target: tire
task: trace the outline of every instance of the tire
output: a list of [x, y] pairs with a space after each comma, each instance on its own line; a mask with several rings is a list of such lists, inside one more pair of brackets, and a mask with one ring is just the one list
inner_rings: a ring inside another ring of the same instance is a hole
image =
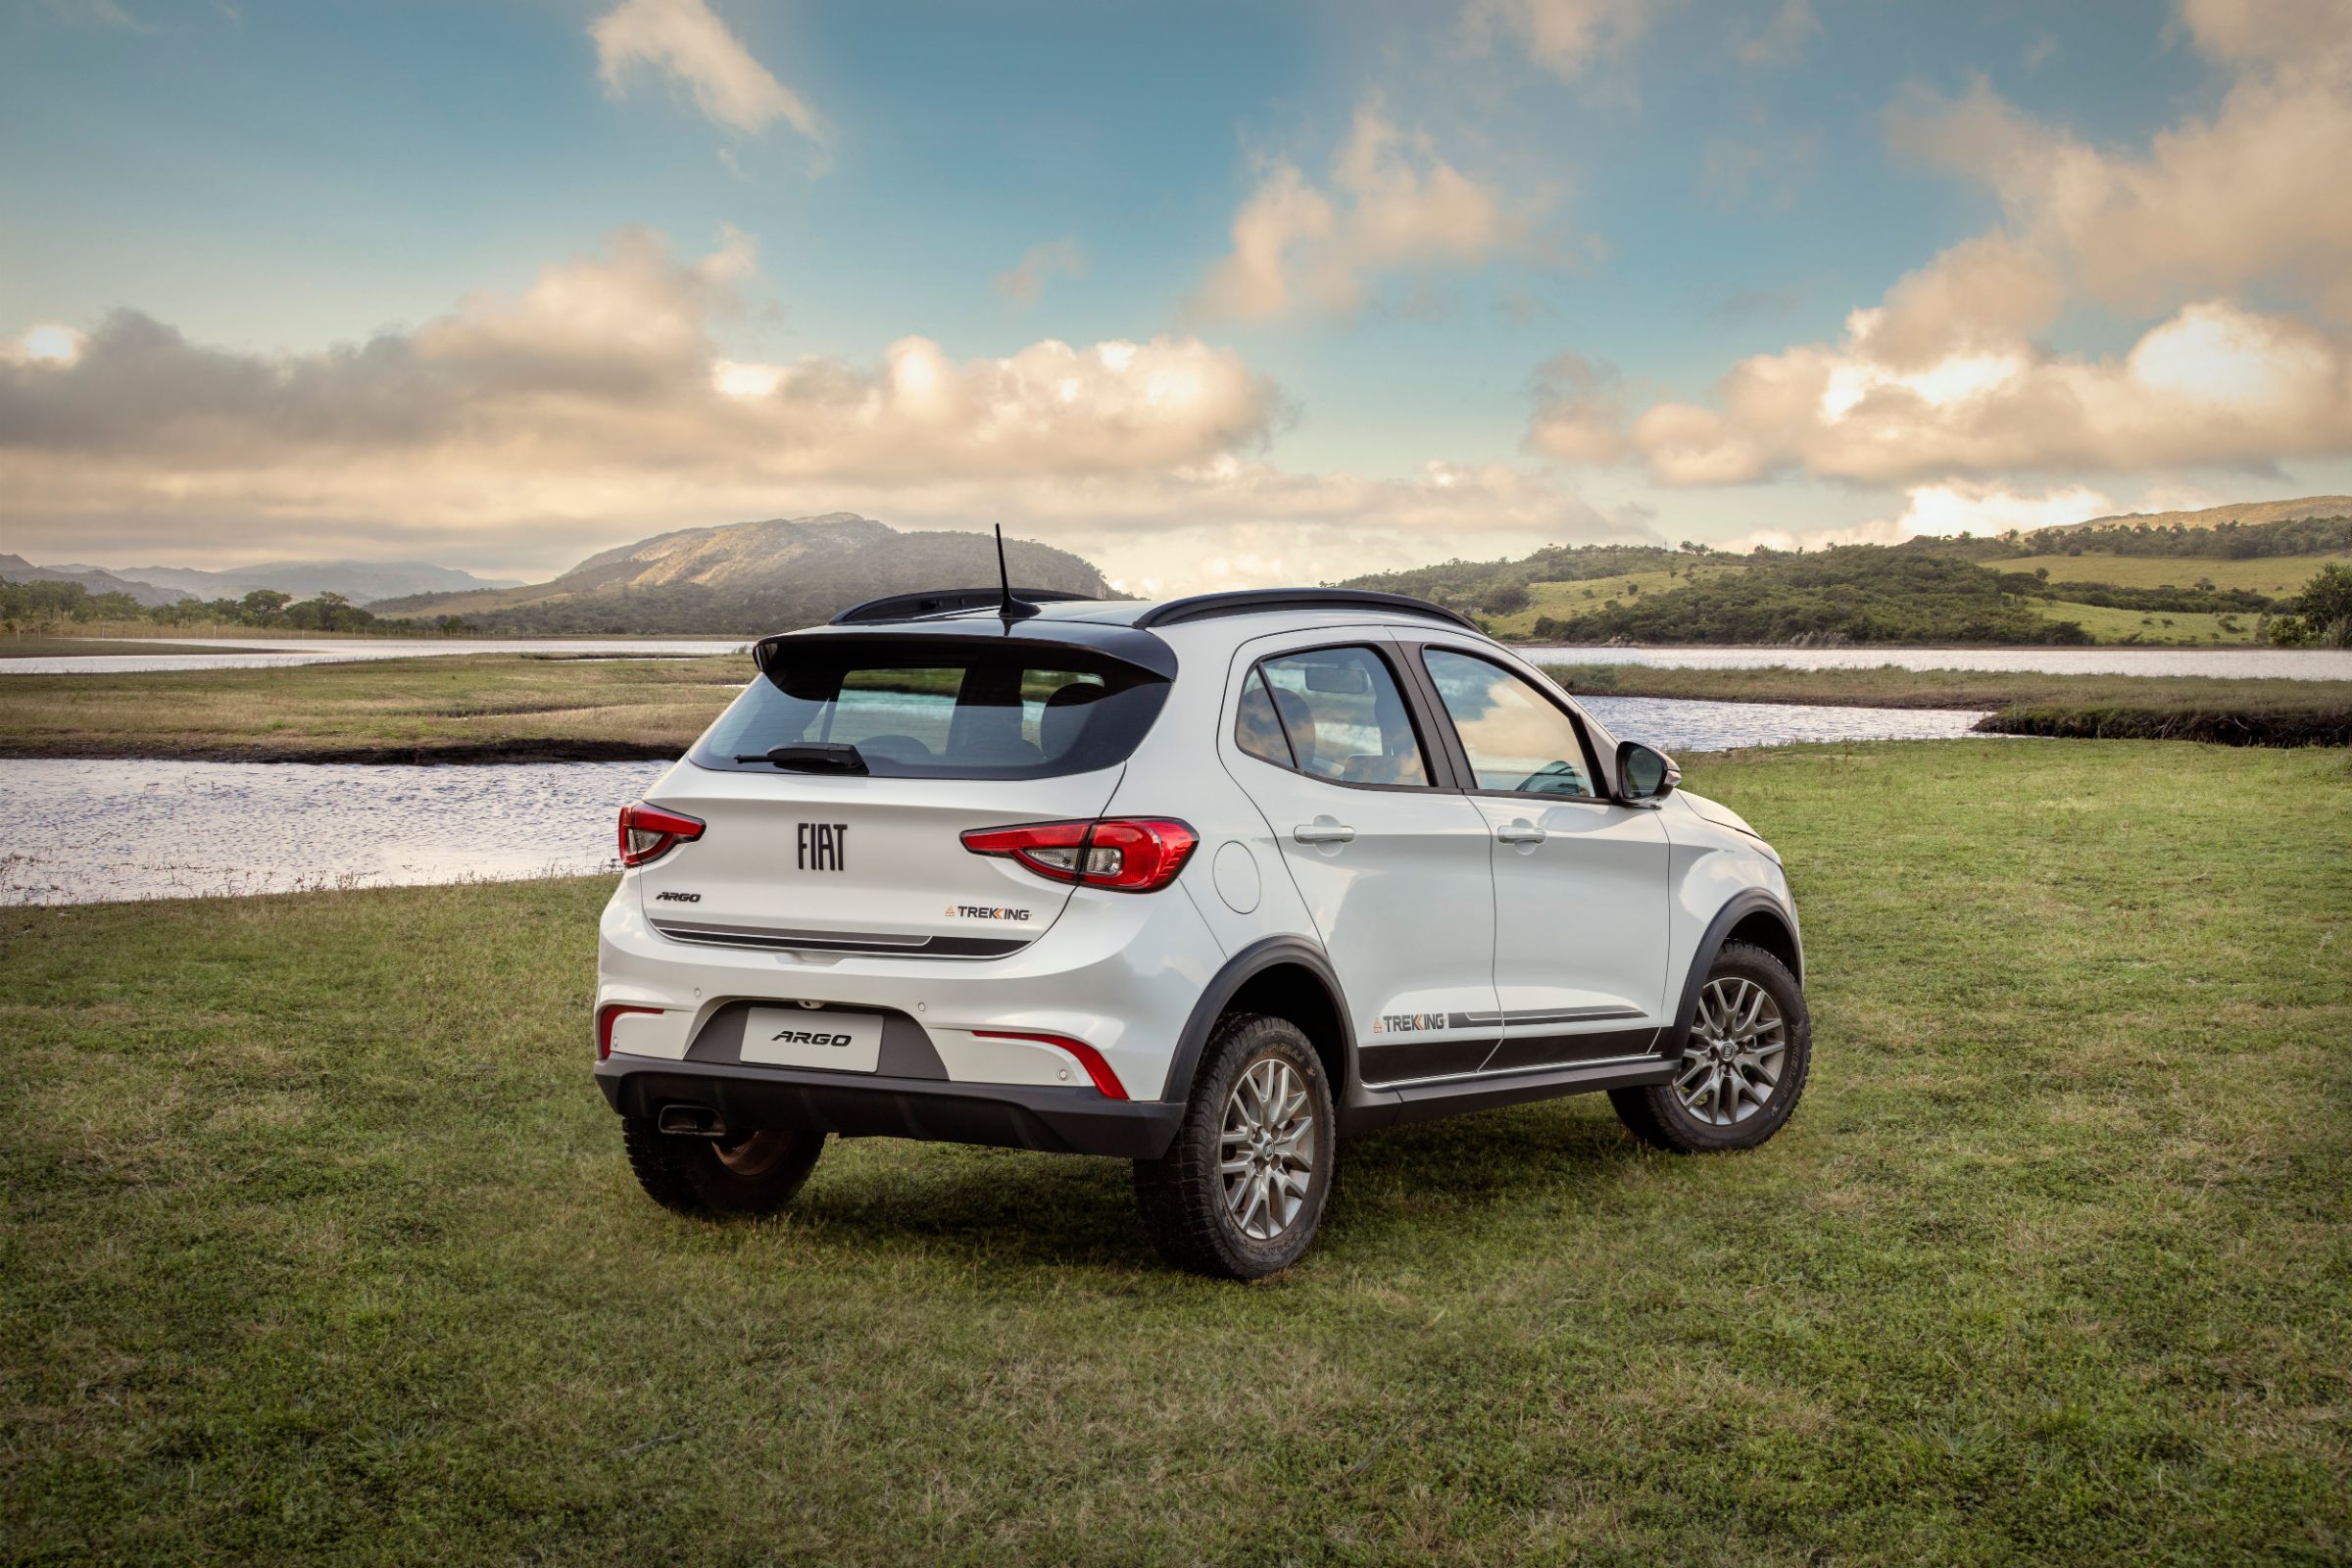
[[1708, 973], [1675, 1079], [1665, 1084], [1610, 1091], [1610, 1099], [1622, 1122], [1641, 1142], [1676, 1153], [1754, 1149], [1771, 1138], [1790, 1117], [1808, 1080], [1811, 1037], [1809, 1016], [1800, 984], [1778, 957], [1753, 944], [1735, 942], [1724, 945]]
[[784, 1206], [804, 1186], [824, 1146], [823, 1133], [784, 1129], [756, 1129], [730, 1141], [660, 1133], [653, 1117], [623, 1116], [623, 1142], [632, 1170], [645, 1193], [661, 1205], [682, 1215], [769, 1214]]
[[[1296, 1261], [1313, 1241], [1336, 1169], [1336, 1115], [1329, 1084], [1319, 1057], [1302, 1032], [1287, 1019], [1257, 1014], [1230, 1014], [1221, 1020], [1208, 1041], [1176, 1138], [1163, 1157], [1134, 1164], [1134, 1183], [1145, 1229], [1163, 1257], [1178, 1268], [1214, 1277], [1251, 1281], [1280, 1271]], [[1234, 1179], [1242, 1207], [1238, 1213], [1221, 1165], [1230, 1147], [1256, 1163]], [[1252, 1130], [1269, 1085], [1282, 1097], [1269, 1137], [1257, 1139]]]

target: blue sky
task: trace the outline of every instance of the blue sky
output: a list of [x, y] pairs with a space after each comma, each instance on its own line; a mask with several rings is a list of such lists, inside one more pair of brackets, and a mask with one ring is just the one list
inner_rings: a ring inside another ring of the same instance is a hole
[[1457, 5], [841, 5], [693, 0], [374, 5], [201, 0], [0, 0], [0, 547], [41, 559], [213, 564], [281, 555], [413, 556], [532, 575], [663, 527], [848, 508], [905, 526], [1007, 526], [1081, 550], [1137, 586], [1331, 577], [1355, 568], [1614, 537], [1786, 542], [2352, 489], [2346, 358], [2352, 227], [2327, 174], [2352, 160], [2351, 14], [2335, 0], [2214, 0], [2068, 7], [1783, 0], [1473, 0]]

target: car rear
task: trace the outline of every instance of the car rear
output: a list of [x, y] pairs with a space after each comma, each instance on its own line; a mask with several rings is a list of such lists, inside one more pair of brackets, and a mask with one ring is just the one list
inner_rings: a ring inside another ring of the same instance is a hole
[[1150, 1156], [1172, 1126], [1159, 1100], [1175, 1037], [1219, 951], [1196, 909], [1173, 885], [1193, 861], [1196, 840], [1180, 802], [1158, 801], [1147, 813], [1111, 813], [1130, 758], [1165, 707], [1177, 667], [1164, 642], [1123, 625], [954, 616], [896, 626], [828, 628], [768, 639], [757, 648], [758, 677], [619, 825], [623, 875], [603, 920], [596, 1019], [599, 1080], [615, 1108], [675, 1134], [726, 1139], [767, 1125]]

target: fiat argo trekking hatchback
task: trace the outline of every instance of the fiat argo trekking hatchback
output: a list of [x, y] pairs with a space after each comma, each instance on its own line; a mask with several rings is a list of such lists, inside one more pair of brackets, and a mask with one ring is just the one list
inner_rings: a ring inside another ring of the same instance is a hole
[[1223, 593], [1152, 604], [961, 590], [882, 600], [756, 645], [757, 679], [618, 824], [624, 875], [602, 919], [595, 1069], [645, 1192], [680, 1212], [769, 1212], [801, 1188], [829, 1134], [941, 1140], [1127, 1158], [1150, 1236], [1181, 1267], [1247, 1279], [1288, 1266], [1314, 1237], [1344, 1137], [1404, 1121], [1600, 1090], [1638, 1138], [1677, 1152], [1749, 1149], [1787, 1121], [1806, 1082], [1810, 1038], [1796, 918], [1778, 856], [1736, 812], [1682, 791], [1668, 757], [1614, 738], [1542, 674], [1448, 611], [1396, 595], [1330, 589]]

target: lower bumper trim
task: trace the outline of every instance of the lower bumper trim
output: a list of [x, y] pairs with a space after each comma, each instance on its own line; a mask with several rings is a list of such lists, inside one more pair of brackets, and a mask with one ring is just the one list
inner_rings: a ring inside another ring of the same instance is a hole
[[615, 1055], [596, 1064], [595, 1077], [612, 1108], [625, 1115], [654, 1116], [671, 1105], [708, 1107], [731, 1129], [771, 1126], [827, 1132], [846, 1137], [880, 1136], [1143, 1159], [1160, 1157], [1172, 1142], [1185, 1107], [1177, 1102], [1112, 1101], [1094, 1089], [971, 1083]]

